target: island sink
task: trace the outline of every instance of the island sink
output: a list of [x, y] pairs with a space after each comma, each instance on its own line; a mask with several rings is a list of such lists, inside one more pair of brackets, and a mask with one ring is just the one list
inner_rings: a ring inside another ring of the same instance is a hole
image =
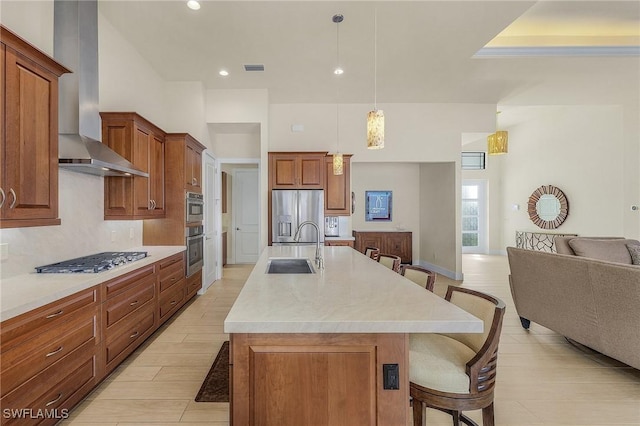
[[272, 258], [268, 260], [266, 274], [312, 274], [314, 271], [310, 261], [308, 258]]

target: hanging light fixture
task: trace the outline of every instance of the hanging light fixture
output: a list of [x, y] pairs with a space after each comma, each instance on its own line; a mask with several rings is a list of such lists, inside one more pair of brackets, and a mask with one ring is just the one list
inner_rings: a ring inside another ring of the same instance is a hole
[[367, 120], [367, 145], [368, 149], [380, 149], [384, 148], [384, 111], [377, 109], [377, 7], [374, 11], [374, 109], [368, 113]]
[[500, 112], [499, 110], [496, 114], [496, 132], [492, 134], [487, 137], [488, 147], [488, 151], [489, 155], [497, 155], [504, 154], [508, 153], [508, 131], [501, 131], [497, 130], [498, 126], [497, 117]]
[[[333, 175], [343, 175], [343, 154], [339, 152], [339, 108], [338, 89], [336, 89], [336, 152], [333, 156]], [[332, 20], [336, 25], [336, 67], [334, 71], [334, 75], [340, 76], [344, 72], [340, 65], [339, 58], [339, 23], [343, 21], [344, 17], [340, 13], [333, 16]]]

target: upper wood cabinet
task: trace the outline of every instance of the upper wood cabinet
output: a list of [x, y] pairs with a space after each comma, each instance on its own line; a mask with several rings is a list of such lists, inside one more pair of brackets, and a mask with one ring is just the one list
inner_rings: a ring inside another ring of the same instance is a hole
[[339, 216], [337, 215], [347, 216], [351, 215], [351, 198], [350, 175], [350, 161], [351, 155], [343, 155], [343, 175], [333, 175], [333, 157], [328, 155], [324, 159], [324, 173], [325, 179], [324, 190], [324, 211], [325, 215]]
[[143, 224], [143, 245], [184, 245], [186, 221], [185, 212], [185, 192], [202, 193], [202, 168], [201, 164], [202, 152], [206, 149], [203, 145], [190, 135], [186, 133], [166, 133], [164, 140], [164, 151], [166, 158], [164, 166], [165, 186], [164, 198], [165, 206], [165, 217], [160, 220], [145, 220]]
[[58, 217], [58, 77], [70, 71], [39, 50], [0, 25], [0, 87], [2, 87], [0, 99], [0, 158], [2, 166], [0, 170], [0, 228], [54, 225], [62, 223]]
[[186, 134], [186, 143], [185, 184], [185, 189], [190, 192], [202, 193], [202, 154], [204, 147], [190, 135]]
[[142, 171], [149, 173], [149, 178], [139, 176], [127, 177], [105, 177], [105, 220], [114, 219], [121, 219], [126, 220], [165, 217], [165, 145], [165, 132], [138, 114], [131, 112], [101, 112], [102, 124], [102, 141], [113, 150], [125, 158]]
[[270, 189], [323, 189], [325, 184], [324, 180], [325, 172], [324, 159], [327, 153], [325, 152], [271, 152], [269, 155], [269, 175]]

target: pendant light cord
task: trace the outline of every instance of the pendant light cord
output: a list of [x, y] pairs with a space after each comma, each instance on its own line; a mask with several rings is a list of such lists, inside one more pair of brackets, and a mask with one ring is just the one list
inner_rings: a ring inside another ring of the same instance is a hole
[[374, 9], [374, 110], [377, 110], [377, 6]]

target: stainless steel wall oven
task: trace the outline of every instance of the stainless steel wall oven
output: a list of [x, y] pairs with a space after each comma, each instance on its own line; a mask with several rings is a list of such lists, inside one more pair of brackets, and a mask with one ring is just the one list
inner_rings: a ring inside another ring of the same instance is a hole
[[186, 273], [187, 277], [192, 275], [203, 267], [203, 244], [204, 238], [202, 225], [195, 226], [190, 226], [186, 227], [186, 260], [187, 258]]
[[201, 222], [203, 221], [204, 207], [203, 195], [198, 193], [188, 192], [186, 194], [186, 223], [192, 223]]

